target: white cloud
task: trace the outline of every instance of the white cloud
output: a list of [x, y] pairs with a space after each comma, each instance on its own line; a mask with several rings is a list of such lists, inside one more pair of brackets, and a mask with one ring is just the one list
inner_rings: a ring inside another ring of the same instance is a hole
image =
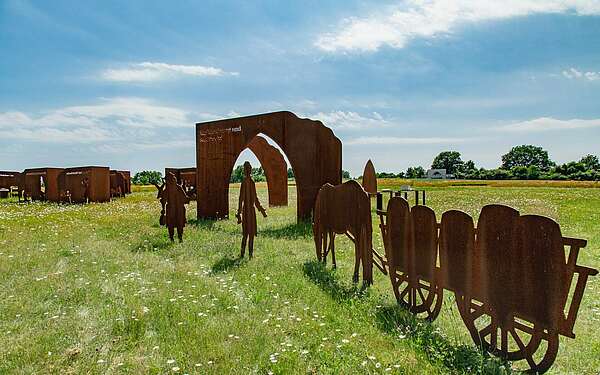
[[600, 127], [600, 119], [575, 119], [563, 120], [545, 117], [506, 125], [498, 127], [497, 130], [501, 131], [520, 132], [539, 132], [557, 130], [568, 130], [592, 128]]
[[320, 120], [325, 125], [335, 130], [348, 130], [371, 129], [390, 125], [390, 123], [386, 120], [377, 112], [372, 112], [371, 116], [364, 116], [352, 111], [347, 112], [337, 110], [339, 111], [323, 112], [317, 113], [308, 117]]
[[236, 72], [226, 72], [219, 68], [209, 66], [191, 65], [178, 65], [156, 62], [143, 62], [141, 63], [132, 64], [125, 68], [104, 70], [101, 75], [103, 79], [110, 81], [123, 82], [147, 82], [175, 78], [186, 75], [200, 77], [212, 77], [229, 75], [234, 76], [240, 75]]
[[374, 136], [372, 137], [360, 137], [343, 141], [345, 145], [417, 145], [440, 144], [450, 144], [463, 143], [469, 141], [469, 139], [463, 138], [426, 137], [380, 137]]
[[574, 68], [570, 68], [570, 69], [562, 71], [562, 75], [566, 78], [571, 79], [585, 79], [591, 81], [593, 81], [600, 80], [600, 72], [592, 72], [594, 71], [587, 72], [583, 72], [578, 70]]
[[113, 98], [100, 100], [97, 104], [58, 108], [42, 114], [32, 114], [14, 111], [0, 113], [0, 137], [8, 139], [19, 139], [29, 141], [60, 143], [84, 143], [101, 142], [110, 140], [117, 141], [127, 140], [150, 144], [155, 143], [161, 143], [162, 137], [156, 134], [162, 130], [183, 128], [187, 132], [193, 135], [193, 129], [195, 122], [219, 118], [220, 116], [204, 113], [193, 113], [180, 108], [161, 105], [147, 99], [135, 98]]
[[567, 13], [571, 12], [578, 15], [600, 15], [600, 1], [572, 0], [506, 0], [502, 1], [492, 0], [406, 0], [393, 7], [387, 7], [368, 16], [359, 18], [353, 17], [344, 19], [338, 30], [320, 36], [314, 44], [319, 48], [327, 52], [342, 51], [375, 51], [385, 44], [394, 48], [403, 48], [412, 38], [431, 38], [450, 33], [458, 27], [464, 24], [492, 20], [496, 20], [542, 13]]

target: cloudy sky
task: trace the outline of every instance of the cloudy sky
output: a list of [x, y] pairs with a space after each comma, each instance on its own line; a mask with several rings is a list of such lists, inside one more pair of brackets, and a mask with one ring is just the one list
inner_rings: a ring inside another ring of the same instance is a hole
[[457, 150], [483, 167], [498, 167], [501, 155], [517, 144], [532, 143], [545, 147], [556, 162], [578, 159], [586, 153], [600, 154], [600, 0], [404, 0], [359, 1], [355, 0], [249, 1], [52, 1], [0, 0], [0, 169], [17, 170], [34, 166], [109, 165], [115, 168], [136, 170], [195, 165], [194, 122], [281, 110], [323, 121], [343, 141], [343, 166], [357, 176], [368, 158], [372, 159], [378, 170], [398, 171], [414, 165], [429, 166], [434, 156], [442, 150]]

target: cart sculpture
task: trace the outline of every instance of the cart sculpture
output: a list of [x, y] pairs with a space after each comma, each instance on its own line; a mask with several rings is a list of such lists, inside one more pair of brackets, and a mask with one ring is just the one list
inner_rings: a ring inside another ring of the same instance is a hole
[[501, 205], [488, 205], [483, 208], [476, 228], [472, 218], [464, 212], [453, 210], [445, 212], [438, 224], [434, 211], [424, 205], [411, 207], [402, 197], [391, 197], [385, 211], [378, 207], [377, 211], [384, 240], [385, 254], [382, 265], [387, 266], [396, 300], [414, 314], [431, 321], [439, 315], [442, 306], [444, 290], [454, 293], [459, 313], [475, 344], [493, 354], [511, 361], [525, 360], [532, 371], [543, 373], [551, 367], [557, 355], [560, 335], [575, 338], [573, 329], [588, 277], [597, 274], [597, 270], [576, 264], [579, 250], [587, 245], [586, 240], [563, 237], [559, 225], [550, 218], [534, 215], [521, 215], [513, 208]]

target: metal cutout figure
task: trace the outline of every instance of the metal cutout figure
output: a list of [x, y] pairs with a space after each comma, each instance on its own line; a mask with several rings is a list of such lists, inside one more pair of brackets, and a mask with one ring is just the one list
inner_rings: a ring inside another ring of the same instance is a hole
[[[355, 263], [353, 281], [358, 282], [360, 265], [362, 262], [363, 272], [363, 281], [367, 286], [373, 283], [372, 269], [374, 252], [372, 248], [372, 224], [370, 200], [368, 195], [356, 181], [351, 180], [336, 186], [329, 184], [324, 184], [318, 193], [314, 211], [313, 230], [317, 256], [318, 260], [325, 262], [327, 255], [331, 250], [333, 266], [336, 267], [335, 252], [335, 234], [346, 234], [349, 239], [355, 243]], [[326, 245], [329, 237], [329, 247]]]
[[244, 170], [245, 176], [241, 184], [240, 190], [240, 194], [238, 202], [238, 210], [236, 216], [238, 224], [242, 223], [242, 236], [241, 253], [240, 257], [244, 257], [245, 253], [246, 243], [248, 243], [249, 257], [253, 258], [253, 248], [254, 238], [257, 233], [257, 225], [255, 207], [260, 211], [263, 217], [267, 217], [266, 211], [261, 205], [257, 196], [255, 184], [251, 177], [252, 168], [249, 162], [247, 160], [244, 164]]
[[176, 176], [172, 173], [167, 174], [165, 189], [159, 193], [161, 196], [161, 204], [164, 198], [165, 207], [165, 223], [168, 229], [169, 237], [172, 242], [174, 242], [174, 234], [176, 228], [177, 230], [177, 235], [180, 243], [183, 242], [183, 232], [186, 222], [186, 211], [185, 204], [189, 203], [190, 199], [185, 192], [182, 186], [177, 184]]

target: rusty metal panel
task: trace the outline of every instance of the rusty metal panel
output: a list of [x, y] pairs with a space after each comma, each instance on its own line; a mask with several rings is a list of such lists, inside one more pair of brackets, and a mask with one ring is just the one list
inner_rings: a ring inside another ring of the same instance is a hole
[[228, 198], [229, 178], [235, 162], [241, 151], [245, 149], [255, 136], [261, 133], [274, 140], [288, 157], [296, 178], [298, 202], [297, 209], [297, 216], [300, 221], [310, 219], [318, 191], [324, 183], [341, 184], [341, 143], [331, 130], [318, 121], [299, 118], [291, 112], [275, 112], [266, 114], [201, 123], [196, 124], [197, 158], [198, 218], [227, 218], [229, 213]]
[[487, 205], [482, 208], [477, 225], [476, 253], [477, 257], [473, 259], [473, 279], [476, 280], [471, 291], [473, 297], [485, 303], [499, 313], [504, 315], [515, 308], [518, 302], [510, 301], [504, 296], [516, 294], [522, 287], [515, 278], [515, 273], [519, 267], [520, 260], [516, 256], [514, 246], [514, 239], [517, 219], [519, 218], [519, 212], [511, 207], [500, 205]]
[[57, 176], [61, 186], [59, 195], [61, 200], [67, 200], [74, 203], [98, 202], [98, 203], [110, 201], [110, 171], [108, 167], [90, 166], [79, 167], [65, 168], [62, 172], [60, 177]]
[[414, 254], [413, 258], [414, 266], [414, 272], [416, 277], [433, 281], [435, 272], [438, 252], [438, 234], [437, 223], [435, 213], [432, 209], [426, 206], [417, 205], [410, 210], [412, 221]]
[[58, 175], [64, 170], [60, 168], [32, 168], [24, 170], [23, 175], [23, 189], [25, 192], [25, 196], [33, 200], [46, 200], [55, 202], [59, 202], [58, 179]]
[[463, 295], [470, 295], [470, 287], [473, 281], [472, 276], [472, 267], [474, 252], [475, 231], [474, 227], [473, 220], [469, 215], [461, 211], [454, 210], [443, 213], [440, 226], [439, 250], [440, 262], [441, 282], [444, 287]]
[[258, 159], [265, 173], [268, 187], [269, 206], [288, 206], [288, 191], [287, 164], [281, 152], [275, 147], [269, 144], [265, 138], [260, 136], [255, 136], [248, 145], [248, 149], [250, 149]]
[[371, 160], [368, 160], [365, 166], [362, 177], [362, 185], [365, 191], [370, 194], [377, 194], [377, 179], [375, 169], [373, 164]]
[[414, 244], [414, 236], [413, 225], [410, 213], [408, 202], [404, 199], [400, 197], [392, 197], [388, 202], [387, 210], [388, 214], [387, 231], [389, 252], [386, 254], [388, 258], [388, 264], [390, 268], [402, 272], [408, 272], [411, 264], [411, 256]]
[[570, 279], [567, 274], [566, 260], [560, 228], [558, 224], [550, 218], [533, 215], [526, 215], [520, 217], [517, 221], [513, 256], [519, 260], [513, 272], [514, 283], [521, 288], [516, 288], [513, 295], [504, 295], [506, 299], [517, 299], [514, 314], [523, 318], [546, 327], [554, 327], [558, 328], [563, 317], [563, 309], [565, 305], [570, 284]]

